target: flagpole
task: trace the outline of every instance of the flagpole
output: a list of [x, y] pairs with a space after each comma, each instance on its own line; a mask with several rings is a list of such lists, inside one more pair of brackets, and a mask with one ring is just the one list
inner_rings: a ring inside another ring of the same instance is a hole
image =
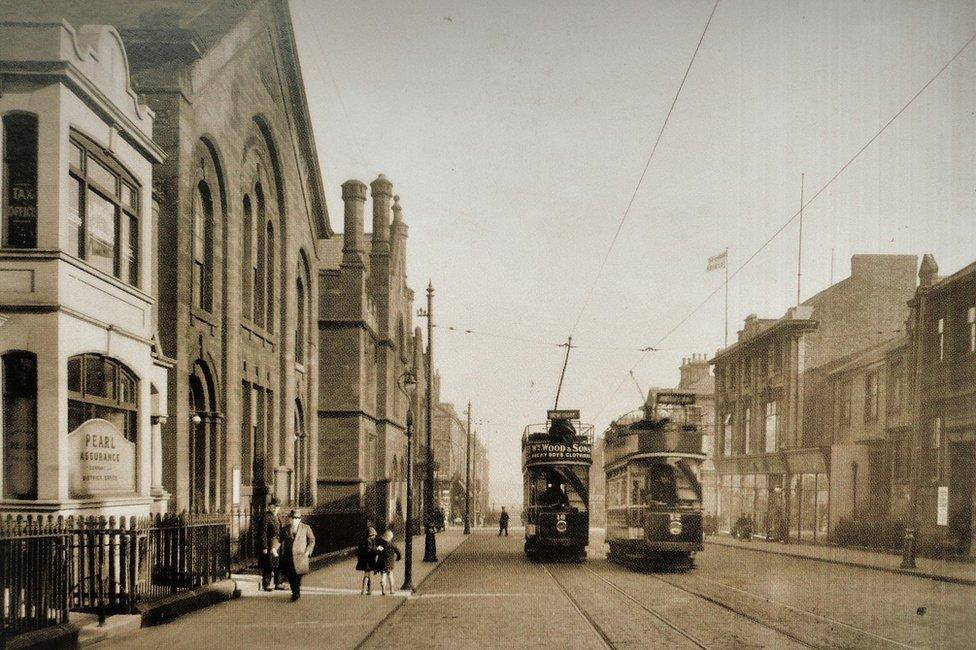
[[724, 347], [728, 347], [728, 310], [729, 278], [729, 272], [728, 247], [725, 248], [725, 280], [724, 284], [725, 302], [724, 325], [725, 332], [724, 335]]
[[798, 251], [797, 274], [797, 292], [796, 301], [797, 307], [800, 303], [801, 295], [801, 281], [802, 259], [802, 245], [803, 223], [804, 186], [804, 174], [801, 172], [801, 191], [799, 215], [799, 228]]

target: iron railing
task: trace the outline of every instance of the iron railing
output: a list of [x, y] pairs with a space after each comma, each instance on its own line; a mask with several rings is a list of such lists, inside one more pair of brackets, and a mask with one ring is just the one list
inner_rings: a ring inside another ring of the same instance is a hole
[[67, 623], [71, 601], [70, 590], [70, 560], [71, 538], [69, 534], [32, 532], [0, 538], [0, 636], [0, 647], [6, 647], [8, 639], [21, 633]]

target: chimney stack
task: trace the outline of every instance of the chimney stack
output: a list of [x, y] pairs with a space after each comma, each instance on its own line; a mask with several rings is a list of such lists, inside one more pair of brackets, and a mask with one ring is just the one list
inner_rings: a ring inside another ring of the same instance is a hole
[[352, 179], [342, 184], [342, 197], [344, 204], [343, 263], [363, 263], [362, 256], [364, 252], [364, 205], [366, 198], [366, 185], [360, 181]]
[[392, 197], [392, 184], [383, 174], [379, 175], [370, 185], [372, 192], [373, 223], [372, 236], [373, 243], [372, 252], [389, 252], [390, 229], [389, 224], [390, 201]]
[[923, 255], [918, 274], [921, 287], [930, 287], [937, 281], [939, 268], [934, 257], [930, 252]]

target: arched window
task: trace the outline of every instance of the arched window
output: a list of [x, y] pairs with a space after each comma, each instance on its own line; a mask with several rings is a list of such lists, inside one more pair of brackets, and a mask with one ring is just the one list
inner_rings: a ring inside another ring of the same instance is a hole
[[242, 287], [242, 314], [249, 319], [252, 315], [253, 285], [254, 279], [253, 266], [254, 244], [254, 227], [251, 200], [249, 196], [245, 195], [243, 201], [242, 242], [242, 273], [241, 277]]
[[265, 230], [262, 225], [265, 221], [266, 215], [265, 200], [261, 184], [257, 183], [255, 187], [255, 197], [257, 205], [256, 244], [253, 265], [253, 274], [254, 280], [253, 285], [254, 299], [253, 322], [260, 327], [264, 325], [265, 306], [264, 302], [265, 294], [265, 277], [266, 261]]
[[198, 184], [194, 198], [192, 210], [193, 232], [193, 253], [192, 302], [194, 306], [209, 312], [212, 308], [212, 282], [213, 216], [213, 204], [211, 192], [206, 182], [202, 181]]
[[93, 267], [135, 285], [139, 282], [139, 234], [140, 194], [135, 179], [116, 161], [104, 153], [103, 147], [81, 134], [72, 133], [70, 141], [67, 219], [68, 228], [66, 252], [85, 260]]
[[295, 362], [304, 364], [306, 356], [305, 345], [306, 317], [306, 299], [303, 279], [298, 277], [296, 287], [296, 318], [295, 341]]
[[68, 360], [68, 429], [69, 433], [88, 420], [97, 418], [106, 420], [115, 425], [126, 439], [134, 442], [137, 434], [138, 390], [138, 379], [129, 369], [114, 359], [97, 354], [85, 354], [72, 357]]
[[37, 366], [35, 354], [15, 350], [2, 356], [3, 444], [3, 497], [9, 499], [37, 499]]
[[38, 121], [36, 115], [23, 113], [12, 113], [3, 117], [4, 167], [4, 175], [3, 210], [4, 218], [3, 241], [4, 245], [13, 248], [34, 248], [37, 244], [37, 171]]
[[275, 326], [275, 277], [275, 259], [274, 228], [269, 220], [267, 224], [266, 249], [267, 253], [266, 270], [266, 319], [265, 317], [266, 329], [270, 332], [274, 332]]

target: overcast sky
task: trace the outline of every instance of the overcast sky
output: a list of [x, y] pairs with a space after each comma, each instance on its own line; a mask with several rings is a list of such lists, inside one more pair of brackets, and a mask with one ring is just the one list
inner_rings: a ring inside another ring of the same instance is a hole
[[[566, 340], [628, 202], [713, 4], [711, 0], [680, 2], [334, 2], [291, 0], [333, 229], [342, 231], [341, 182], [354, 177], [369, 183], [380, 171], [393, 181], [410, 228], [407, 274], [420, 298], [429, 278], [435, 286], [435, 322], [480, 334], [435, 330], [435, 363], [442, 373], [444, 398], [462, 408], [469, 399], [489, 448], [494, 500], [520, 502], [519, 436], [526, 423], [542, 421], [554, 398]], [[662, 350], [644, 356], [634, 373], [642, 387], [674, 385], [682, 356], [713, 352], [724, 343], [722, 291], [672, 334], [660, 340], [723, 281], [721, 272], [705, 274], [706, 258], [728, 247], [733, 270], [789, 219], [799, 206], [801, 172], [807, 197], [814, 195], [976, 32], [976, 2], [722, 0], [615, 248], [577, 328], [560, 406], [577, 408], [601, 431], [612, 418], [641, 404], [627, 371], [642, 357], [639, 348], [656, 344]], [[976, 260], [976, 47], [973, 43], [804, 213], [804, 298], [847, 276], [852, 253], [934, 253], [944, 273]], [[730, 282], [729, 305], [732, 339], [747, 314], [778, 317], [796, 300], [797, 224], [793, 223]]]

